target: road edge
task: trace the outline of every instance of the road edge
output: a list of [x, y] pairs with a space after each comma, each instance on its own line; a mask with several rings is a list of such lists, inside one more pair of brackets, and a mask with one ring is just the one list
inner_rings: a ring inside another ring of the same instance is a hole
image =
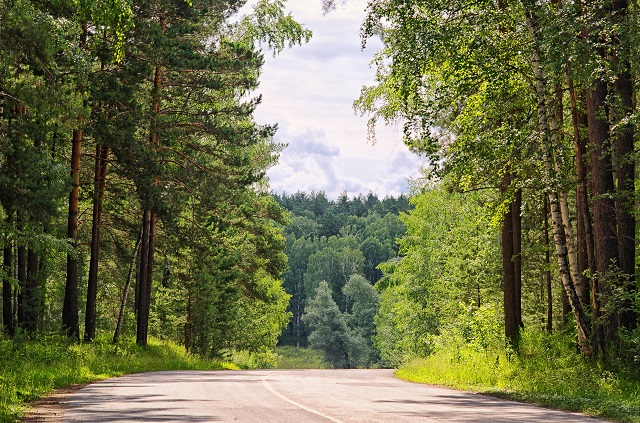
[[93, 382], [79, 384], [75, 384], [59, 388], [37, 400], [29, 404], [25, 413], [18, 421], [21, 423], [33, 423], [37, 422], [56, 423], [61, 423], [65, 412], [67, 403], [72, 395]]

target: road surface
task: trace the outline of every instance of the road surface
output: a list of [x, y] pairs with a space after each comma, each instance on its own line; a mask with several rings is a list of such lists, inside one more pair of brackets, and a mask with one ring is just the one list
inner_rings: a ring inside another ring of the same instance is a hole
[[394, 378], [392, 370], [266, 370], [262, 371], [184, 371], [145, 373], [110, 379], [86, 386], [69, 398], [62, 422], [244, 422], [249, 423], [384, 422], [599, 422], [592, 418], [480, 395], [401, 381]]

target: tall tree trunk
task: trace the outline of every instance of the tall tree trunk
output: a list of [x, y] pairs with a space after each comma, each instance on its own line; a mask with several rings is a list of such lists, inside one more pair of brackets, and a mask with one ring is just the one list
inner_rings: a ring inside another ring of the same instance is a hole
[[107, 170], [109, 149], [103, 145], [96, 145], [96, 152], [94, 172], [94, 191], [93, 196], [92, 229], [90, 261], [86, 304], [84, 341], [90, 341], [95, 338], [96, 330], [96, 310], [98, 269], [99, 259], [100, 236], [102, 221], [102, 212]]
[[[517, 313], [516, 290], [516, 286], [514, 266], [514, 230], [513, 225], [514, 221], [513, 214], [514, 207], [511, 205], [508, 210], [503, 219], [501, 240], [502, 256], [502, 277], [503, 299], [505, 330], [505, 335], [508, 342], [512, 347], [517, 348], [519, 331], [519, 321]], [[508, 192], [512, 180], [511, 173], [507, 171], [502, 179], [501, 186], [501, 191], [504, 195]]]
[[192, 286], [188, 286], [187, 291], [187, 311], [186, 322], [184, 328], [185, 349], [188, 352], [192, 351], [193, 347], [192, 326], [193, 328], [192, 317]]
[[[590, 338], [591, 333], [587, 317], [578, 297], [568, 262], [566, 249], [567, 243], [560, 205], [557, 185], [548, 194], [552, 220], [554, 241], [559, 268], [563, 286], [574, 313], [578, 331], [580, 349], [583, 354], [591, 354], [590, 347], [586, 341]], [[529, 30], [533, 47], [532, 61], [538, 105], [537, 104], [538, 120], [546, 171], [550, 180], [555, 181], [557, 177], [554, 162], [553, 147], [554, 143], [549, 139], [552, 135], [548, 124], [546, 79], [540, 63], [540, 58], [538, 36], [538, 23], [531, 10], [531, 5], [523, 1], [526, 17], [526, 24]]]
[[[75, 252], [67, 254], [67, 270], [62, 318], [63, 329], [69, 338], [74, 339], [78, 339], [80, 334], [79, 327], [78, 304], [78, 252], [77, 248], [78, 232], [78, 224], [80, 172], [80, 164], [82, 133], [82, 129], [77, 129], [73, 131], [72, 145], [71, 168], [72, 189], [69, 198], [69, 203], [67, 237], [71, 240], [71, 246]], [[80, 123], [83, 119], [79, 119]]]
[[[25, 299], [27, 287], [27, 248], [24, 246], [23, 241], [19, 241], [17, 248], [16, 273], [18, 285], [17, 306], [17, 327], [24, 330], [26, 320], [25, 303]], [[24, 231], [24, 225], [19, 212], [17, 216], [18, 221], [17, 230], [21, 235]]]
[[544, 200], [543, 217], [544, 234], [545, 244], [545, 255], [544, 259], [545, 267], [546, 291], [547, 297], [547, 316], [546, 329], [549, 334], [553, 331], [553, 306], [552, 283], [550, 256], [549, 247], [550, 249], [549, 225], [548, 221], [549, 211], [548, 198], [545, 196]]
[[144, 340], [142, 343], [142, 336], [141, 339], [140, 345], [147, 345], [148, 329], [148, 324], [150, 308], [152, 285], [153, 277], [154, 257], [156, 233], [156, 224], [157, 220], [156, 213], [151, 209], [149, 219], [148, 251], [148, 254], [146, 264], [147, 269], [145, 273], [146, 281], [144, 285], [145, 290], [141, 292], [146, 306], [143, 332]]
[[[46, 279], [47, 264], [47, 257], [45, 253], [38, 255], [38, 267], [37, 271], [38, 277], [38, 287], [36, 303], [38, 312], [38, 324], [43, 324], [46, 317], [46, 285], [47, 277]], [[48, 229], [45, 225], [44, 233], [49, 233]]]
[[[80, 168], [81, 149], [83, 134], [82, 128], [83, 120], [83, 116], [78, 116], [78, 128], [73, 131], [72, 139], [71, 170], [72, 189], [69, 198], [69, 203], [67, 237], [71, 242], [71, 246], [74, 252], [67, 255], [67, 271], [65, 287], [65, 292], [62, 315], [62, 322], [63, 330], [70, 339], [78, 340], [80, 335], [78, 309], [78, 227]], [[82, 22], [82, 33], [80, 39], [80, 48], [87, 49], [88, 26], [87, 22]], [[83, 90], [80, 85], [77, 90]]]
[[[16, 274], [18, 281], [18, 295], [16, 307], [17, 307], [17, 312], [18, 328], [24, 331], [27, 318], [26, 307], [27, 305], [25, 300], [27, 296], [27, 248], [24, 244], [24, 240], [19, 240], [18, 243], [16, 255]], [[18, 223], [17, 227], [20, 237], [24, 236], [24, 222], [22, 214], [18, 211], [17, 216]]]
[[118, 343], [122, 327], [124, 321], [124, 317], [127, 301], [129, 291], [135, 270], [138, 253], [139, 253], [142, 236], [142, 230], [141, 230], [136, 241], [127, 277], [123, 291], [121, 303], [116, 327], [113, 338], [113, 343], [116, 344]]
[[[589, 197], [587, 167], [585, 162], [587, 157], [587, 140], [583, 134], [587, 127], [587, 117], [584, 111], [583, 100], [579, 104], [579, 99], [583, 99], [582, 95], [577, 93], [574, 87], [572, 78], [568, 77], [568, 87], [570, 96], [575, 158], [576, 174], [577, 178], [576, 201], [577, 241], [577, 262], [580, 279], [581, 292], [586, 296], [580, 300], [584, 304], [590, 304], [590, 285], [589, 276], [595, 273], [595, 263], [591, 214], [589, 206]], [[569, 65], [567, 65], [567, 74], [569, 74]]]
[[39, 312], [40, 298], [40, 290], [38, 274], [38, 257], [36, 253], [32, 248], [28, 248], [27, 253], [27, 274], [25, 295], [24, 299], [25, 315], [24, 329], [30, 334], [33, 335], [37, 332], [38, 321], [41, 313]]
[[[613, 87], [616, 98], [613, 111], [614, 123], [620, 127], [614, 132], [616, 157], [615, 164], [617, 182], [616, 209], [616, 218], [618, 233], [619, 267], [626, 280], [625, 291], [629, 293], [631, 298], [635, 297], [636, 288], [635, 275], [635, 233], [636, 227], [634, 212], [635, 180], [634, 133], [634, 124], [628, 122], [634, 111], [633, 98], [633, 83], [630, 70], [631, 66], [628, 59], [624, 55], [630, 49], [622, 43], [619, 33], [612, 38], [615, 46], [623, 50], [623, 60], [614, 48], [613, 66], [616, 71], [616, 76]], [[623, 27], [628, 15], [628, 0], [612, 0], [612, 20], [616, 27]], [[630, 330], [636, 327], [636, 315], [633, 309], [633, 300], [624, 300], [623, 310], [620, 314], [620, 322], [622, 326]]]
[[[146, 238], [146, 253], [143, 235], [143, 248], [142, 255], [145, 257], [141, 261], [140, 282], [138, 292], [139, 296], [138, 309], [137, 334], [137, 344], [142, 345], [147, 345], [148, 329], [148, 323], [150, 308], [150, 301], [153, 272], [155, 242], [157, 217], [155, 209], [155, 192], [151, 192], [151, 198], [146, 199], [152, 205], [145, 205], [145, 217], [148, 230]], [[155, 68], [153, 90], [153, 101], [150, 134], [149, 141], [152, 148], [156, 148], [159, 142], [158, 137], [158, 118], [160, 114], [160, 92], [162, 85], [162, 67], [158, 64]], [[166, 30], [166, 11], [160, 15], [159, 22], [162, 33], [164, 34]], [[158, 179], [155, 175], [151, 191], [156, 191], [158, 184]]]
[[522, 203], [522, 190], [518, 189], [515, 193], [515, 197], [511, 205], [511, 211], [513, 235], [513, 260], [514, 282], [514, 298], [516, 309], [515, 309], [518, 328], [524, 327], [522, 320], [522, 306], [521, 302], [522, 298], [522, 215], [521, 211]]
[[[563, 228], [565, 236], [567, 257], [571, 276], [574, 282], [577, 295], [583, 309], [587, 308], [589, 303], [585, 301], [588, 296], [580, 283], [581, 278], [579, 270], [575, 238], [569, 210], [568, 197], [565, 189], [560, 182], [556, 182], [559, 188], [557, 194], [558, 196]], [[561, 130], [562, 124], [564, 120], [562, 102], [562, 87], [556, 83], [554, 90], [554, 98], [550, 107], [553, 112], [548, 114], [550, 137], [553, 150], [559, 149], [563, 142], [563, 138]], [[562, 178], [562, 169], [560, 163], [560, 158], [553, 157], [556, 178]]]
[[136, 286], [137, 309], [136, 322], [136, 343], [143, 346], [147, 344], [147, 338], [149, 311], [150, 305], [146, 295], [147, 289], [148, 278], [147, 278], [149, 250], [149, 238], [151, 211], [147, 209], [143, 211], [142, 226], [142, 232], [140, 260], [138, 278]]
[[15, 332], [12, 299], [12, 281], [11, 283], [13, 272], [13, 249], [9, 240], [9, 244], [4, 246], [3, 253], [3, 265], [4, 275], [2, 285], [3, 301], [3, 332], [9, 336], [13, 336]]
[[607, 115], [606, 110], [607, 84], [603, 81], [597, 81], [594, 86], [587, 94], [587, 111], [589, 131], [589, 138], [591, 173], [593, 197], [593, 217], [595, 266], [595, 273], [592, 277], [592, 307], [593, 311], [595, 343], [600, 354], [604, 354], [607, 346], [612, 340], [617, 329], [614, 315], [602, 316], [602, 301], [607, 301], [611, 294], [611, 288], [605, 277], [612, 267], [618, 264], [618, 243], [616, 227], [614, 194], [615, 192], [610, 151], [609, 125], [605, 119]]

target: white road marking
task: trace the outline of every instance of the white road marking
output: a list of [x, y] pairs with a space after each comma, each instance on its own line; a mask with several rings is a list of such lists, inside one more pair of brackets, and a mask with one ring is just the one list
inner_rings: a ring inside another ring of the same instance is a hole
[[322, 417], [327, 419], [336, 423], [343, 423], [343, 422], [332, 417], [310, 408], [291, 399], [285, 396], [278, 392], [267, 382], [267, 378], [274, 375], [279, 372], [273, 372], [266, 375], [262, 378], [262, 382], [265, 387], [271, 392], [282, 399], [304, 410]]

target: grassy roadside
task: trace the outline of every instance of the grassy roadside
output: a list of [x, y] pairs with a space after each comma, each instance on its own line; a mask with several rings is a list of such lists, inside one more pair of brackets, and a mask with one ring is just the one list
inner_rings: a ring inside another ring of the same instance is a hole
[[105, 338], [100, 338], [90, 344], [69, 344], [56, 336], [46, 340], [34, 341], [12, 341], [0, 340], [0, 422], [15, 422], [24, 412], [30, 403], [57, 388], [75, 384], [80, 384], [115, 376], [148, 371], [173, 370], [203, 370], [234, 369], [238, 367], [228, 363], [215, 362], [186, 354], [183, 347], [151, 338], [146, 348], [138, 347], [133, 340], [123, 342], [118, 346], [114, 346]]
[[321, 352], [308, 348], [297, 348], [293, 346], [277, 346], [276, 351], [277, 357], [276, 368], [281, 369], [324, 369], [328, 367], [323, 361], [323, 357]]
[[397, 371], [397, 376], [404, 380], [441, 385], [457, 389], [469, 390], [551, 407], [584, 413], [590, 415], [627, 422], [640, 422], [640, 370], [636, 367], [622, 367], [604, 370], [599, 364], [586, 360], [575, 354], [555, 354], [553, 347], [545, 351], [524, 349], [520, 355], [513, 355], [509, 360], [504, 353], [490, 353], [461, 348], [451, 351], [440, 352], [430, 357], [411, 361]]

